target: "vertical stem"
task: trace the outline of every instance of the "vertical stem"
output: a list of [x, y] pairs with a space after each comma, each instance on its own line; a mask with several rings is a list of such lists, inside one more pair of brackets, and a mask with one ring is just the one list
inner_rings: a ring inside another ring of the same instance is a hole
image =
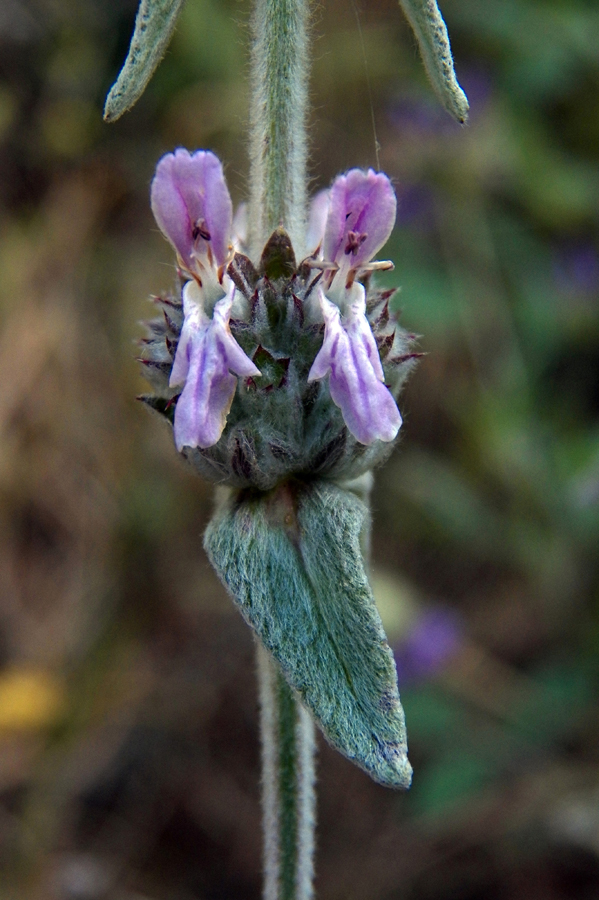
[[[250, 139], [250, 163], [249, 241], [252, 258], [258, 259], [264, 244], [271, 232], [281, 224], [287, 229], [298, 257], [305, 253], [306, 185], [306, 122], [308, 57], [307, 46], [308, 0], [256, 0], [252, 24]], [[312, 897], [314, 833], [314, 726], [310, 716], [296, 698], [266, 651], [258, 646], [258, 668], [260, 684], [265, 858], [264, 900], [308, 900]]]
[[304, 253], [306, 192], [306, 122], [308, 57], [307, 46], [308, 0], [257, 0], [252, 23], [253, 40], [251, 60], [251, 79], [252, 101], [250, 113], [250, 207], [249, 211], [250, 247], [254, 258], [259, 257], [263, 244], [273, 230], [281, 224], [287, 229], [298, 255]]
[[264, 900], [310, 900], [313, 896], [314, 809], [315, 805], [314, 776], [314, 726], [310, 715], [297, 700], [275, 664], [264, 649], [258, 644], [258, 667], [260, 687], [263, 776], [263, 810], [265, 853], [265, 871]]

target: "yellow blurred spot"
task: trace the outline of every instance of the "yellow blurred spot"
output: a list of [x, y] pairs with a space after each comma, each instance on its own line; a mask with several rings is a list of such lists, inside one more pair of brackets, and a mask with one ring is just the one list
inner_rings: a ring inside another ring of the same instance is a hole
[[93, 141], [100, 119], [92, 104], [84, 100], [76, 98], [62, 98], [49, 103], [43, 113], [41, 120], [41, 132], [47, 147], [50, 151], [59, 156], [70, 157], [76, 156], [86, 151]]
[[65, 706], [65, 692], [63, 684], [49, 671], [29, 669], [23, 667], [11, 669], [0, 674], [0, 732], [11, 732], [43, 728], [55, 722]]
[[417, 617], [419, 602], [414, 586], [409, 581], [389, 572], [379, 569], [375, 569], [371, 577], [371, 584], [374, 598], [388, 638], [390, 642], [400, 639], [409, 629]]

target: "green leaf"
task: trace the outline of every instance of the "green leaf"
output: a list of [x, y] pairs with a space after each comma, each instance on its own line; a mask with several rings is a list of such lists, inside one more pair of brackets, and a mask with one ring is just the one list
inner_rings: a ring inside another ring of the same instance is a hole
[[116, 82], [108, 94], [104, 111], [104, 119], [108, 122], [115, 121], [136, 103], [143, 93], [148, 83], [164, 54], [172, 36], [184, 0], [141, 0], [136, 19], [134, 32], [127, 58]]
[[408, 761], [404, 717], [398, 694], [395, 666], [365, 572], [360, 549], [360, 533], [368, 521], [366, 506], [354, 495], [333, 484], [322, 481], [309, 483], [286, 483], [267, 495], [247, 492], [230, 496], [214, 517], [205, 534], [205, 547], [214, 567], [247, 621], [279, 664], [287, 680], [313, 714], [330, 743], [384, 785], [407, 788], [411, 780], [411, 767]]
[[450, 45], [446, 26], [435, 0], [400, 0], [400, 4], [416, 36], [424, 65], [431, 84], [443, 106], [461, 124], [466, 123], [469, 107], [468, 101], [456, 78]]

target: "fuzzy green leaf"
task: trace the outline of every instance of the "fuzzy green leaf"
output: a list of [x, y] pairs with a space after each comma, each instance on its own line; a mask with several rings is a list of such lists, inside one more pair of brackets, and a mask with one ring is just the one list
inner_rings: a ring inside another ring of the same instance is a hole
[[205, 547], [213, 565], [244, 616], [281, 667], [287, 680], [312, 712], [330, 743], [384, 785], [407, 788], [412, 777], [408, 760], [404, 717], [398, 694], [395, 666], [367, 579], [360, 550], [360, 534], [367, 521], [367, 507], [353, 494], [325, 481], [306, 484], [288, 483], [267, 494], [244, 493], [231, 496], [217, 512], [205, 534]]
[[150, 79], [161, 60], [171, 39], [184, 0], [141, 0], [136, 19], [134, 31], [127, 58], [116, 82], [108, 94], [104, 111], [104, 119], [108, 122], [115, 121], [136, 103], [143, 93]]
[[398, 0], [416, 36], [425, 68], [432, 86], [445, 109], [461, 124], [466, 123], [469, 107], [468, 101], [456, 78], [447, 29], [435, 0]]

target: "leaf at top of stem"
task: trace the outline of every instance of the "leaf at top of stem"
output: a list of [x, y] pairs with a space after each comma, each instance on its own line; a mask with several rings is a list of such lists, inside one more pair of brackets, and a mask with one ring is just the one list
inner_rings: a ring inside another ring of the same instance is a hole
[[135, 104], [142, 95], [154, 72], [161, 60], [171, 39], [184, 0], [141, 0], [136, 18], [134, 32], [126, 60], [116, 82], [108, 94], [104, 111], [104, 119], [108, 122], [115, 121]]
[[447, 28], [435, 0], [398, 0], [416, 36], [425, 68], [432, 86], [445, 109], [461, 124], [466, 124], [469, 107], [467, 97], [456, 79]]

